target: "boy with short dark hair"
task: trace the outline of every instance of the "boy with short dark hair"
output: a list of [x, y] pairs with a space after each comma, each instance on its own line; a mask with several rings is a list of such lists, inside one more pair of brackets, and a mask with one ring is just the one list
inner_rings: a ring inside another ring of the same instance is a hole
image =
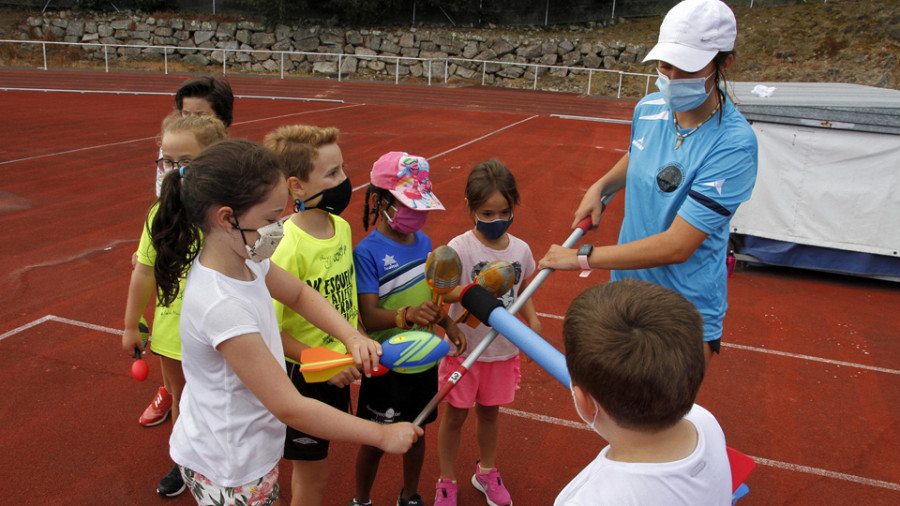
[[703, 321], [695, 306], [676, 292], [652, 283], [631, 279], [626, 279], [587, 289], [575, 299], [566, 313], [563, 330], [567, 366], [572, 379], [572, 394], [578, 415], [610, 444], [559, 493], [554, 505], [559, 506], [598, 504], [635, 505], [655, 504], [678, 505], [725, 505], [731, 503], [731, 475], [724, 434], [712, 414], [694, 403], [705, 372]]

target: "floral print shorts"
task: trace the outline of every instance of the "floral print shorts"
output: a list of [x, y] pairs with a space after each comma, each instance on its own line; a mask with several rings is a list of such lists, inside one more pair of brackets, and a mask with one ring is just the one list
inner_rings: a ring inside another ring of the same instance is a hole
[[268, 506], [273, 505], [280, 493], [278, 482], [278, 469], [277, 464], [271, 471], [261, 478], [250, 483], [237, 487], [225, 487], [214, 484], [208, 478], [197, 472], [183, 466], [179, 466], [184, 482], [200, 506]]

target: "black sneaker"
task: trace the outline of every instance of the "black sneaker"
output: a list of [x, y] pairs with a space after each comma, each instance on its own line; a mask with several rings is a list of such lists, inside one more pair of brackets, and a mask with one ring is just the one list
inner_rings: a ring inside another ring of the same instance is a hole
[[423, 500], [419, 494], [413, 494], [409, 499], [403, 499], [402, 496], [403, 491], [401, 489], [401, 494], [398, 498], [396, 505], [399, 506], [425, 506]]
[[158, 494], [168, 497], [174, 497], [182, 493], [186, 487], [177, 464], [176, 463], [169, 472], [159, 483], [157, 490]]

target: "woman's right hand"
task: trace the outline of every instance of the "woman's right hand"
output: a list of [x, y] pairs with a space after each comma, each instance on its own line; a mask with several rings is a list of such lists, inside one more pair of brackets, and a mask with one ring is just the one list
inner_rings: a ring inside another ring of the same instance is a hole
[[594, 229], [598, 228], [600, 221], [600, 216], [603, 209], [602, 201], [604, 187], [598, 180], [587, 190], [574, 214], [574, 220], [572, 223], [572, 229], [575, 229], [584, 218], [589, 216], [591, 219], [591, 228]]
[[396, 424], [382, 425], [378, 426], [382, 433], [381, 440], [377, 446], [385, 452], [395, 454], [399, 454], [407, 452], [420, 436], [424, 435], [424, 430], [420, 427], [408, 422], [401, 422]]

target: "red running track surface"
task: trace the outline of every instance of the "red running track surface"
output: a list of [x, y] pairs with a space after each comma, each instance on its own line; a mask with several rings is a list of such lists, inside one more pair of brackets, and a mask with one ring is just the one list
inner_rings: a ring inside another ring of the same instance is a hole
[[[4, 504], [194, 504], [187, 494], [171, 501], [158, 497], [154, 487], [171, 465], [166, 452], [170, 424], [141, 428], [136, 420], [160, 384], [159, 363], [150, 357], [151, 378], [140, 384], [129, 377], [130, 360], [118, 345], [131, 262], [144, 214], [153, 199], [153, 168], [159, 123], [172, 105], [172, 96], [131, 93], [172, 93], [187, 76], [63, 71], [0, 70], [0, 88], [113, 91], [119, 94], [0, 90], [0, 170], [4, 176], [0, 185], [0, 278], [4, 289], [0, 293], [0, 445]], [[731, 280], [722, 356], [714, 359], [697, 401], [717, 415], [731, 446], [755, 458], [758, 466], [747, 481], [752, 492], [739, 504], [900, 504], [900, 349], [896, 337], [900, 292], [896, 284], [787, 269], [744, 268]], [[425, 229], [437, 246], [472, 226], [461, 195], [467, 173], [475, 162], [497, 156], [516, 174], [522, 199], [511, 232], [530, 243], [536, 258], [569, 235], [572, 213], [584, 190], [623, 154], [628, 144], [628, 125], [554, 118], [553, 113], [628, 120], [634, 103], [569, 95], [478, 87], [457, 88], [229, 76], [237, 96], [320, 97], [345, 103], [238, 98], [230, 135], [258, 140], [280, 124], [299, 122], [340, 128], [347, 171], [355, 187], [366, 183], [371, 162], [388, 150], [402, 150], [431, 159], [435, 191], [448, 210], [431, 218]], [[517, 505], [550, 505], [558, 492], [606, 444], [578, 422], [568, 391], [532, 362], [523, 360], [522, 390], [501, 415], [499, 466]], [[571, 299], [591, 284], [609, 280], [603, 271], [584, 279], [562, 271], [551, 275], [534, 297], [546, 340], [561, 349], [561, 317]], [[327, 504], [345, 505], [353, 494], [355, 446], [335, 442]], [[467, 483], [477, 456], [472, 420], [468, 422], [457, 466], [461, 504], [483, 504], [482, 496]], [[393, 504], [401, 486], [399, 456], [385, 456], [373, 492], [374, 504]], [[419, 491], [430, 505], [437, 476], [436, 428], [427, 428], [427, 453]], [[613, 200], [601, 227], [583, 238], [601, 245], [615, 242], [622, 215], [622, 198]], [[344, 217], [353, 225], [354, 241], [362, 239], [362, 191], [357, 191]], [[281, 466], [285, 505], [290, 496], [290, 465]]]

